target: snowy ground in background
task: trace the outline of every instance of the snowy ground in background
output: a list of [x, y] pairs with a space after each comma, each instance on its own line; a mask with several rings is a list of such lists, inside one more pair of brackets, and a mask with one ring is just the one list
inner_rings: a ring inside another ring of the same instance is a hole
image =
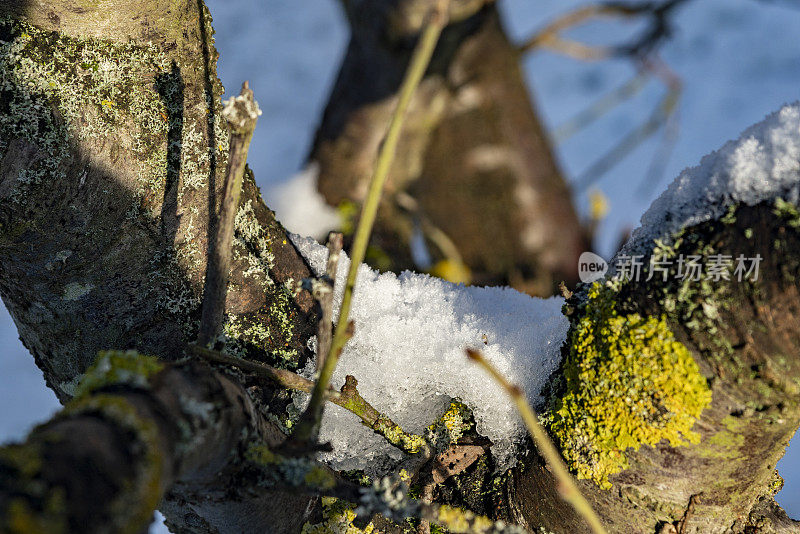
[[[639, 187], [658, 143], [650, 139], [596, 184], [610, 198], [611, 212], [600, 228], [598, 252], [609, 257], [623, 230], [637, 225], [640, 216], [658, 194], [683, 168], [697, 164], [702, 157], [785, 103], [800, 99], [800, 9], [751, 0], [707, 0], [691, 2], [678, 16], [678, 32], [663, 50], [662, 58], [682, 77], [685, 84], [680, 110], [680, 136], [661, 180], [642, 195]], [[242, 80], [249, 79], [263, 111], [249, 159], [269, 205], [270, 190], [300, 169], [348, 37], [343, 19], [335, 0], [207, 0], [214, 17], [221, 57], [220, 74], [230, 93], [237, 93]], [[558, 126], [600, 95], [624, 83], [634, 72], [627, 60], [585, 64], [541, 51], [524, 61], [539, 108], [549, 128]], [[35, 424], [59, 408], [54, 395], [46, 389], [40, 372], [18, 339], [11, 319], [3, 309], [0, 313], [0, 342], [4, 353], [0, 360], [0, 442], [21, 438]], [[653, 81], [634, 99], [557, 148], [566, 174], [576, 177], [619, 138], [646, 118], [664, 90]], [[521, 40], [546, 19], [582, 3], [576, 0], [502, 0], [510, 33]], [[800, 439], [778, 466], [787, 483], [777, 499], [792, 516], [800, 518]], [[572, 34], [594, 42], [605, 42], [604, 37], [631, 33], [632, 27], [597, 22]], [[576, 199], [582, 208], [587, 204], [585, 194]], [[153, 527], [152, 532], [166, 532], [163, 526]]]

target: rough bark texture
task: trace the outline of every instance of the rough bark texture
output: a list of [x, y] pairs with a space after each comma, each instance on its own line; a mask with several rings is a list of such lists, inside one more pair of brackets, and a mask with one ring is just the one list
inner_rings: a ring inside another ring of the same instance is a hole
[[[447, 235], [471, 270], [475, 284], [509, 284], [535, 294], [550, 295], [560, 280], [577, 281], [577, 256], [588, 247], [564, 181], [523, 79], [517, 53], [503, 31], [494, 3], [456, 2], [427, 74], [411, 106], [374, 236], [372, 263], [383, 269], [401, 270], [414, 267], [408, 246], [416, 223], [420, 226], [435, 260], [449, 259], [429, 229], [430, 225]], [[380, 142], [420, 24], [429, 8], [427, 3], [402, 1], [352, 5], [348, 10], [352, 37], [309, 159], [320, 164], [319, 189], [329, 203], [335, 206], [345, 201], [362, 202]], [[409, 194], [415, 206], [397, 195]]]
[[[603, 491], [592, 482], [582, 481], [582, 489], [612, 532], [659, 532], [686, 517], [683, 533], [798, 532], [800, 524], [789, 519], [772, 498], [783, 485], [774, 469], [800, 422], [799, 384], [800, 318], [798, 277], [800, 262], [795, 253], [800, 243], [797, 227], [775, 213], [773, 206], [740, 207], [734, 216], [686, 229], [675, 254], [718, 254], [762, 258], [758, 283], [720, 281], [688, 294], [672, 271], [667, 282], [627, 283], [616, 297], [618, 311], [652, 317], [666, 316], [676, 338], [687, 346], [711, 386], [712, 400], [692, 429], [700, 434], [700, 442], [674, 448], [665, 441], [626, 453], [631, 466], [610, 477], [613, 488]], [[506, 487], [509, 505], [504, 514], [532, 527], [543, 526], [554, 532], [588, 532], [584, 524], [554, 494], [554, 480], [538, 458], [533, 458], [509, 478]], [[583, 297], [576, 295], [571, 304], [578, 304]]]
[[[165, 503], [171, 525], [177, 532], [244, 531], [253, 521], [252, 514], [243, 514], [234, 506], [223, 508], [213, 488], [229, 487], [236, 482], [230, 459], [244, 452], [248, 437], [268, 436], [271, 424], [265, 422], [242, 387], [202, 365], [187, 363], [163, 369], [148, 379], [146, 388], [111, 382], [68, 404], [65, 410], [50, 421], [36, 428], [24, 444], [0, 448], [0, 507], [3, 511], [0, 529], [4, 532], [140, 532], [152, 519], [153, 510], [166, 490], [171, 489], [172, 502]], [[267, 507], [262, 501], [260, 514], [272, 512], [273, 517], [280, 518], [280, 506], [298, 505], [291, 496], [272, 494]], [[294, 522], [275, 531], [295, 532], [302, 523]], [[202, 491], [206, 498], [202, 502], [190, 496]], [[173, 500], [192, 499], [179, 507]]]
[[[222, 185], [228, 138], [218, 119], [221, 87], [216, 77], [209, 16], [200, 1], [71, 2], [0, 2], [0, 180], [0, 293], [49, 384], [64, 403], [77, 394], [62, 414], [33, 432], [25, 445], [0, 447], [0, 524], [5, 530], [114, 532], [140, 528], [163, 491], [161, 507], [176, 532], [295, 532], [317, 510], [313, 499], [273, 489], [247, 456], [253, 443], [274, 447], [283, 439], [288, 392], [262, 385], [235, 371], [223, 374], [193, 361], [178, 361], [195, 338], [207, 245]], [[609, 491], [584, 480], [582, 487], [612, 532], [794, 532], [797, 528], [773, 502], [775, 464], [800, 420], [798, 293], [800, 214], [788, 221], [768, 206], [760, 206], [687, 230], [673, 253], [761, 254], [764, 259], [757, 284], [722, 283], [690, 291], [674, 282], [624, 285], [612, 296], [617, 313], [666, 318], [671, 333], [688, 348], [711, 388], [711, 401], [694, 426], [700, 442], [676, 448], [665, 443], [625, 451], [630, 466], [611, 477]], [[309, 271], [260, 197], [251, 174], [247, 174], [237, 219], [225, 334], [228, 351], [290, 370], [304, 364], [314, 323], [311, 296], [296, 289]], [[479, 43], [505, 43], [492, 7], [469, 11], [470, 2], [459, 2], [441, 50], [452, 48], [431, 71], [415, 113], [439, 109], [436, 135], [425, 154], [406, 146], [402, 169], [422, 168], [446, 157], [451, 143], [495, 143], [479, 137], [496, 126], [518, 155], [528, 144], [508, 140], [525, 129], [510, 128], [524, 113], [493, 115], [492, 98], [467, 107], [486, 126], [457, 142], [466, 129], [455, 110], [464, 93], [438, 108], [428, 97], [454, 92], [448, 80], [456, 65], [473, 65], [475, 78], [493, 95], [525, 95], [496, 84], [487, 65], [509, 60], [504, 53], [493, 59]], [[533, 452], [512, 473], [496, 478], [488, 454], [436, 488], [433, 498], [554, 532], [581, 532], [585, 526], [555, 494], [555, 483]], [[81, 383], [100, 349], [130, 349], [160, 357], [144, 380], [140, 371]], [[409, 17], [389, 18], [404, 51], [418, 28]], [[533, 191], [534, 176], [520, 173], [507, 178], [516, 187]], [[504, 174], [495, 168], [486, 180], [470, 181], [474, 195]], [[582, 293], [571, 300], [574, 333], [581, 318]], [[388, 72], [401, 72], [403, 61], [385, 50]], [[554, 376], [553, 403], [559, 401], [559, 373]], [[566, 228], [557, 225], [546, 235], [562, 237]], [[469, 88], [470, 75], [452, 86]], [[476, 435], [471, 444], [487, 448]], [[367, 44], [354, 39], [350, 50]]]
[[[217, 78], [210, 16], [201, 1], [98, 2], [22, 2], [0, 1], [0, 37], [5, 43], [0, 62], [0, 292], [24, 342], [62, 403], [73, 397], [76, 384], [102, 349], [133, 349], [169, 360], [183, 356], [186, 344], [196, 338], [207, 244], [220, 197], [227, 156], [228, 133], [220, 117], [222, 87]], [[230, 316], [224, 330], [228, 348], [240, 355], [291, 369], [304, 364], [308, 354], [306, 342], [314, 329], [313, 300], [297, 286], [310, 272], [262, 201], [251, 173], [247, 173], [236, 223], [233, 266], [226, 308]], [[217, 521], [203, 514], [263, 520], [263, 506], [246, 495], [227, 494], [224, 483], [198, 509], [178, 487], [164, 505], [175, 525]], [[286, 392], [260, 388], [251, 392], [255, 402], [275, 407], [279, 422], [288, 398]]]

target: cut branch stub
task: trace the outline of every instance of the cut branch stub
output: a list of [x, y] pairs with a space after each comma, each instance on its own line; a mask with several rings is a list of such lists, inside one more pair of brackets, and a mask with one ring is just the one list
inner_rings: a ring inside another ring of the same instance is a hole
[[222, 113], [228, 124], [231, 132], [230, 150], [221, 210], [217, 220], [215, 237], [210, 241], [200, 327], [198, 342], [203, 346], [213, 345], [222, 328], [229, 273], [231, 266], [232, 244], [236, 214], [238, 210], [249, 147], [258, 117], [261, 113], [247, 82], [244, 82], [240, 95], [227, 101]]

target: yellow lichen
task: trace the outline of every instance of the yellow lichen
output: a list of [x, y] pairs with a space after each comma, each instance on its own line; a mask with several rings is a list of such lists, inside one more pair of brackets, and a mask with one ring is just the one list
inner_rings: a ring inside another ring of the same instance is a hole
[[82, 397], [105, 386], [113, 384], [126, 384], [140, 388], [147, 388], [149, 379], [153, 375], [161, 371], [164, 367], [157, 357], [142, 355], [133, 350], [123, 351], [112, 351], [100, 351], [94, 364], [89, 368], [75, 390], [76, 397]]
[[411, 454], [416, 454], [425, 446], [426, 442], [423, 437], [405, 432], [403, 429], [384, 416], [380, 416], [372, 426], [373, 429], [380, 434], [390, 443], [400, 448], [404, 451]]
[[374, 531], [374, 527], [371, 522], [364, 529], [360, 529], [353, 525], [356, 516], [351, 505], [333, 498], [322, 497], [323, 511], [323, 522], [315, 524], [306, 523], [303, 527], [302, 534], [372, 534]]
[[579, 478], [592, 480], [605, 489], [612, 487], [607, 477], [627, 467], [626, 448], [638, 450], [641, 445], [654, 445], [665, 438], [673, 446], [699, 441], [699, 435], [691, 430], [696, 419], [711, 400], [711, 392], [696, 363], [686, 347], [675, 339], [664, 318], [644, 317], [637, 314], [618, 315], [614, 303], [616, 291], [597, 282], [589, 290], [583, 316], [573, 326], [570, 339], [570, 352], [564, 366], [565, 391], [551, 414], [551, 430], [559, 441], [566, 460]]
[[503, 524], [501, 523], [496, 524], [486, 517], [477, 515], [470, 511], [446, 505], [443, 505], [438, 508], [437, 520], [440, 524], [448, 529], [451, 533], [486, 533], [498, 530], [496, 527], [502, 528]]
[[468, 407], [462, 403], [457, 401], [451, 401], [450, 405], [443, 415], [436, 421], [428, 427], [426, 435], [429, 441], [438, 448], [445, 448], [449, 445], [458, 441], [466, 431], [470, 430], [472, 426], [471, 413]]

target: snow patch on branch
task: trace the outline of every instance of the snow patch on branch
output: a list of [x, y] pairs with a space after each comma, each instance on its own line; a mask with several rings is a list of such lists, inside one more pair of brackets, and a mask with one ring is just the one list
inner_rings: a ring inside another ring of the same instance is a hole
[[[513, 466], [514, 455], [526, 432], [508, 396], [484, 371], [467, 360], [463, 349], [470, 347], [481, 349], [488, 360], [506, 376], [525, 390], [531, 403], [541, 403], [541, 389], [560, 361], [560, 348], [566, 337], [569, 321], [561, 314], [562, 298], [537, 299], [508, 288], [465, 287], [425, 275], [408, 272], [379, 274], [362, 264], [354, 294], [354, 304], [351, 317], [355, 323], [355, 335], [346, 345], [332, 383], [337, 388], [349, 373], [358, 379], [360, 393], [379, 410], [384, 412], [408, 431], [420, 433], [445, 411], [451, 399], [459, 399], [473, 410], [479, 432], [493, 441], [492, 451], [501, 470]], [[381, 438], [360, 424], [352, 414], [334, 405], [327, 404], [320, 439], [331, 442], [335, 450], [324, 458], [337, 469], [373, 469], [400, 455]], [[318, 275], [324, 273], [327, 249], [312, 239], [291, 235], [292, 241]], [[338, 271], [334, 309], [339, 308], [350, 259], [343, 254]], [[309, 377], [314, 368], [313, 362], [308, 368]]]
[[729, 206], [740, 202], [750, 206], [779, 197], [796, 204], [800, 195], [800, 103], [793, 103], [769, 115], [761, 122], [746, 129], [737, 140], [730, 141], [718, 150], [702, 158], [698, 166], [684, 170], [642, 216], [640, 227], [634, 231], [631, 238], [623, 248], [620, 254], [644, 253], [656, 238], [668, 242], [674, 234], [684, 228], [721, 217]]

